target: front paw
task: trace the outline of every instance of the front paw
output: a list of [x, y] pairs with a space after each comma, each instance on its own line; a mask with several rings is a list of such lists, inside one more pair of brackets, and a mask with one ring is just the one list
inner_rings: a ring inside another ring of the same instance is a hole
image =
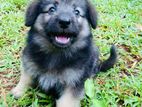
[[11, 90], [11, 94], [13, 95], [15, 99], [17, 99], [23, 96], [24, 92], [24, 90], [20, 88], [16, 87]]

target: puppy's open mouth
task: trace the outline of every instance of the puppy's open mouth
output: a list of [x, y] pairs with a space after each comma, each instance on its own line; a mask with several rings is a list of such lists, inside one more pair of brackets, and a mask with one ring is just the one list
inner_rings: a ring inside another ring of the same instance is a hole
[[55, 36], [55, 40], [57, 43], [65, 45], [69, 43], [71, 39], [71, 38], [64, 35], [58, 35], [60, 36]]
[[48, 33], [48, 35], [47, 35], [51, 43], [57, 47], [64, 48], [70, 46], [74, 41], [76, 37], [76, 34], [72, 33]]

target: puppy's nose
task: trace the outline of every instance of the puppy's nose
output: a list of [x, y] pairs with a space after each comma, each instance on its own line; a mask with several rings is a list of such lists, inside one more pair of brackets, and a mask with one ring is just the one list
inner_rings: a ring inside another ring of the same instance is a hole
[[71, 23], [71, 21], [70, 16], [66, 15], [67, 14], [63, 14], [59, 16], [58, 19], [60, 27], [64, 29], [68, 28]]

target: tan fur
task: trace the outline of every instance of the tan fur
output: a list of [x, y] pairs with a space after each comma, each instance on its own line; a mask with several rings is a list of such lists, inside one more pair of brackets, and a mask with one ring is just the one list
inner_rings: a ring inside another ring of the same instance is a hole
[[82, 47], [86, 46], [86, 41], [84, 41], [84, 38], [88, 36], [89, 36], [90, 30], [89, 25], [86, 19], [80, 18], [78, 20], [79, 22], [82, 26], [82, 28], [77, 39], [78, 39], [72, 46], [75, 50], [79, 48], [84, 48]]
[[80, 107], [80, 99], [75, 97], [73, 94], [73, 93], [70, 88], [67, 88], [64, 93], [60, 99], [56, 101], [57, 107]]
[[16, 87], [12, 89], [12, 93], [16, 99], [17, 98], [18, 98], [22, 96], [30, 85], [31, 83], [31, 78], [27, 73], [23, 72], [21, 74], [20, 80]]
[[43, 27], [44, 23], [48, 22], [51, 16], [47, 14], [43, 13], [45, 14], [40, 14], [37, 18], [36, 22], [35, 22], [34, 26], [37, 31], [41, 32], [41, 34], [44, 34], [44, 28]]

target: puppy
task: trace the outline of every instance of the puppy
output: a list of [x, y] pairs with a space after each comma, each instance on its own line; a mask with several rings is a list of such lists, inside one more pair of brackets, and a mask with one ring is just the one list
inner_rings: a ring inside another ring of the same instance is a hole
[[102, 62], [99, 59], [99, 55], [97, 47], [93, 45], [92, 39], [91, 26], [94, 30], [97, 25], [97, 15], [95, 9], [88, 0], [39, 0], [31, 3], [31, 4], [27, 10], [26, 15], [25, 25], [31, 28], [28, 33], [26, 48], [25, 46], [22, 56], [22, 63], [24, 71], [22, 71], [20, 80], [18, 84], [12, 91], [13, 95], [17, 98], [22, 96], [27, 88], [34, 83], [35, 83], [45, 92], [54, 96], [56, 100], [56, 107], [80, 107], [80, 101], [83, 97], [84, 93], [84, 83], [86, 79], [93, 75], [94, 75], [100, 71], [105, 71], [112, 67], [115, 64], [117, 55], [113, 45], [110, 51], [111, 52], [110, 56], [106, 61]]

